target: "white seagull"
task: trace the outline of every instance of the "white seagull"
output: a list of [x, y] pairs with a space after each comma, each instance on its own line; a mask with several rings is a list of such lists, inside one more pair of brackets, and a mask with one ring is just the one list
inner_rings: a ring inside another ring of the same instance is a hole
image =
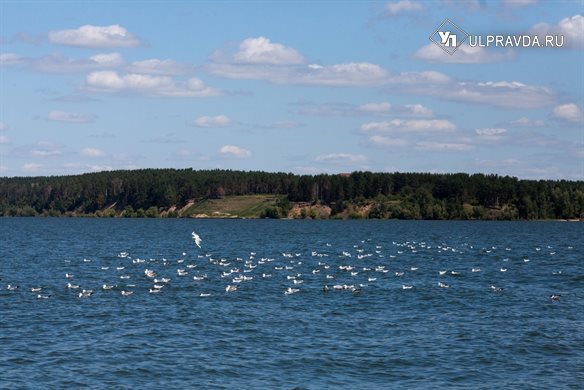
[[194, 232], [192, 232], [192, 237], [196, 245], [200, 248], [201, 248], [201, 245], [200, 245], [202, 241], [201, 237], [196, 233]]

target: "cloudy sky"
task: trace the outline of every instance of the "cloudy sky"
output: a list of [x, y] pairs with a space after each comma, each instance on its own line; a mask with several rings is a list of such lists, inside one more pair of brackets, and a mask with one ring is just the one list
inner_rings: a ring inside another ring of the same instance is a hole
[[[201, 2], [169, 1], [129, 2], [15, 1], [0, 1], [0, 176], [60, 175], [104, 170], [165, 167], [202, 169], [219, 168], [307, 173], [337, 173], [357, 170], [492, 173], [523, 178], [584, 179], [584, 1], [549, 2], [533, 0], [481, 1], [432, 1], [398, 0], [386, 2], [343, 1], [339, 2]], [[428, 39], [446, 17], [472, 35], [503, 34], [564, 35], [563, 48], [478, 48], [464, 44], [451, 57]]]

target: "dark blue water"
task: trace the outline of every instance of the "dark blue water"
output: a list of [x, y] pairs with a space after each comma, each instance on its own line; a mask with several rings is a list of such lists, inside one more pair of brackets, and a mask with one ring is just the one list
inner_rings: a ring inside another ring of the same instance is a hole
[[[580, 388], [584, 382], [584, 265], [584, 225], [578, 223], [538, 222], [303, 221], [231, 220], [21, 219], [0, 219], [0, 388], [157, 388], [161, 386], [176, 388], [438, 388]], [[172, 278], [158, 293], [148, 293], [154, 283], [143, 270], [153, 269], [159, 277]], [[190, 232], [197, 231], [203, 239], [202, 250], [195, 247]], [[95, 291], [88, 299], [78, 297], [82, 288]], [[41, 286], [45, 300], [29, 289]], [[236, 292], [225, 292], [226, 285], [239, 286]], [[117, 285], [112, 290], [102, 290], [103, 283]], [[561, 294], [560, 301], [551, 301], [550, 294]], [[300, 292], [285, 295], [287, 288], [297, 288]], [[238, 275], [254, 279], [237, 282]], [[177, 269], [183, 269], [187, 276], [177, 276]], [[67, 288], [67, 283], [81, 286], [77, 289]], [[121, 290], [134, 292], [122, 297]], [[20, 287], [11, 292], [8, 285]]]

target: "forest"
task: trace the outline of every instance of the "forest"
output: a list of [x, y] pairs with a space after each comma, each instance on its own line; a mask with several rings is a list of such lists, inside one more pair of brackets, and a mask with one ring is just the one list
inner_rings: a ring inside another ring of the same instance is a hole
[[453, 174], [355, 172], [344, 174], [301, 175], [252, 171], [173, 169], [144, 169], [99, 172], [67, 176], [0, 178], [0, 216], [83, 216], [112, 217], [193, 217], [188, 206], [203, 201], [253, 195], [272, 195], [273, 202], [267, 203], [255, 217], [268, 218], [365, 218], [390, 219], [498, 219], [505, 220], [528, 219], [580, 219], [584, 217], [584, 181], [523, 180], [507, 176], [459, 173]]

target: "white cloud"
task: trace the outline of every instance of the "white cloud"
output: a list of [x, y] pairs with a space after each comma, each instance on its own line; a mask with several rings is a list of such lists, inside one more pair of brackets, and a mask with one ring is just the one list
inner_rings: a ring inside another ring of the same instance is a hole
[[166, 75], [168, 76], [189, 74], [194, 72], [195, 66], [188, 64], [181, 63], [168, 59], [164, 60], [156, 59], [146, 59], [148, 60], [136, 61], [134, 62], [126, 69], [131, 73], [149, 74], [158, 75]]
[[380, 103], [369, 103], [358, 106], [358, 110], [362, 112], [381, 116], [388, 115], [412, 116], [419, 117], [430, 117], [434, 115], [432, 110], [420, 104], [414, 104], [399, 106], [401, 105], [393, 105], [388, 102], [384, 102]]
[[225, 145], [220, 148], [220, 154], [226, 157], [244, 158], [248, 158], [250, 157], [252, 153], [248, 150], [237, 146], [231, 145]]
[[133, 47], [137, 46], [141, 43], [135, 36], [119, 25], [101, 26], [85, 25], [76, 29], [72, 29], [57, 31], [51, 31], [48, 35], [50, 42], [63, 45], [87, 48], [102, 48], [125, 47]]
[[496, 136], [504, 134], [507, 130], [503, 128], [484, 128], [478, 129], [479, 128], [475, 129], [475, 131], [478, 136]]
[[435, 151], [469, 151], [473, 149], [472, 145], [461, 143], [445, 143], [429, 141], [425, 141], [416, 143], [416, 148], [420, 150]]
[[315, 158], [315, 161], [328, 163], [335, 164], [344, 164], [359, 163], [367, 161], [367, 157], [363, 155], [359, 154], [333, 153], [334, 154], [320, 155]]
[[429, 117], [433, 116], [434, 114], [432, 110], [420, 104], [415, 104], [411, 105], [405, 105], [404, 107], [410, 111], [412, 116]]
[[46, 150], [40, 149], [36, 149], [31, 151], [31, 155], [38, 157], [44, 157], [57, 156], [62, 154], [61, 150], [55, 149], [50, 149]]
[[409, 143], [408, 141], [403, 139], [397, 138], [392, 138], [385, 136], [378, 135], [374, 135], [369, 137], [369, 141], [373, 146], [382, 147], [402, 147], [408, 145]]
[[193, 125], [197, 127], [209, 128], [212, 127], [224, 127], [229, 126], [233, 123], [230, 118], [224, 115], [218, 115], [216, 116], [202, 116], [198, 118], [193, 121]]
[[510, 59], [514, 56], [513, 52], [509, 50], [503, 52], [499, 50], [476, 46], [471, 46], [466, 43], [462, 44], [454, 54], [450, 55], [433, 43], [427, 45], [422, 47], [415, 53], [414, 57], [418, 59], [433, 63], [459, 63], [474, 64], [498, 62]]
[[103, 150], [96, 148], [92, 148], [88, 147], [83, 149], [82, 149], [80, 153], [82, 156], [94, 158], [99, 157], [103, 157], [105, 154]]
[[539, 0], [501, 0], [502, 4], [507, 7], [523, 7], [532, 5], [536, 4]]
[[0, 53], [0, 66], [8, 66], [17, 65], [22, 63], [26, 61], [26, 58], [20, 56], [14, 53]]
[[555, 118], [567, 121], [576, 123], [578, 122], [582, 122], [584, 117], [583, 113], [577, 105], [573, 103], [570, 103], [557, 106], [553, 109], [552, 114]]
[[267, 125], [256, 125], [255, 127], [270, 129], [288, 129], [300, 127], [304, 125], [303, 123], [297, 121], [291, 120], [281, 120], [283, 121], [278, 121], [271, 123]]
[[274, 84], [290, 84], [332, 86], [362, 86], [385, 87], [393, 93], [400, 92], [421, 95], [437, 96], [448, 100], [507, 107], [535, 108], [550, 104], [554, 99], [554, 94], [545, 87], [527, 85], [518, 82], [496, 81], [479, 82], [475, 81], [458, 81], [441, 72], [431, 71], [393, 73], [376, 64], [365, 62], [356, 62], [328, 65], [313, 64], [305, 65], [277, 65], [261, 63], [240, 63], [215, 61], [204, 66], [207, 72], [216, 76], [233, 79], [265, 80]]
[[539, 36], [550, 35], [564, 35], [564, 46], [562, 47], [571, 48], [584, 49], [584, 15], [575, 15], [573, 16], [562, 19], [557, 25], [550, 25], [546, 23], [539, 23], [533, 26], [528, 32]]
[[454, 7], [458, 9], [463, 9], [472, 11], [476, 11], [482, 8], [481, 1], [482, 0], [442, 0], [441, 3], [446, 6]]
[[70, 123], [90, 123], [95, 121], [96, 117], [94, 114], [86, 113], [74, 113], [59, 111], [50, 111], [47, 117], [48, 120], [55, 121]]
[[7, 144], [11, 143], [10, 142], [10, 140], [7, 136], [3, 135], [0, 135], [0, 145]]
[[194, 77], [184, 82], [175, 82], [171, 77], [165, 76], [156, 76], [141, 74], [135, 74], [131, 73], [121, 76], [116, 71], [99, 71], [90, 73], [86, 78], [86, 88], [90, 90], [98, 92], [119, 93], [135, 93], [153, 97], [198, 97], [217, 96], [222, 93], [218, 90], [204, 85], [203, 81]]
[[430, 109], [420, 104], [414, 104], [398, 105], [387, 102], [379, 103], [367, 103], [359, 105], [355, 105], [347, 103], [324, 103], [320, 104], [304, 103], [295, 103], [301, 107], [299, 111], [303, 114], [330, 116], [367, 116], [371, 115], [380, 116], [391, 116], [389, 115], [404, 117], [430, 117], [434, 116], [434, 112]]
[[385, 114], [390, 113], [393, 107], [390, 103], [386, 102], [382, 102], [384, 103], [370, 103], [364, 104], [358, 107], [359, 109], [360, 110], [369, 113], [378, 114], [380, 113]]
[[390, 132], [446, 132], [454, 130], [456, 127], [452, 122], [442, 119], [414, 119], [410, 120], [394, 119], [389, 121], [375, 122], [368, 122], [361, 125], [360, 130], [367, 133], [374, 132], [379, 132], [383, 133]]
[[518, 119], [510, 122], [511, 126], [522, 127], [543, 127], [544, 125], [544, 121], [542, 120], [532, 120], [526, 117], [522, 117]]
[[387, 11], [390, 15], [396, 15], [400, 13], [406, 12], [421, 11], [425, 9], [425, 8], [420, 2], [411, 0], [402, 0], [395, 2], [390, 2], [386, 3], [385, 7]]
[[22, 171], [31, 173], [40, 171], [41, 170], [43, 166], [39, 164], [33, 163], [27, 163], [22, 166]]
[[501, 140], [504, 136], [507, 131], [505, 128], [478, 128], [474, 130], [481, 141], [493, 142]]
[[28, 60], [28, 63], [32, 68], [42, 72], [53, 73], [71, 73], [93, 71], [95, 70], [117, 68], [123, 64], [123, 59], [119, 53], [100, 53], [89, 58], [75, 59], [66, 57], [60, 54], [52, 54], [38, 58]]
[[435, 96], [448, 100], [479, 104], [487, 104], [495, 106], [509, 108], [513, 107], [522, 108], [536, 108], [548, 105], [555, 100], [555, 94], [549, 89], [545, 87], [528, 85], [514, 81], [510, 82], [504, 81], [492, 82], [494, 81], [480, 82], [471, 81], [467, 82], [455, 82], [443, 86], [430, 84], [407, 87], [406, 91], [410, 93]]
[[249, 38], [241, 42], [239, 46], [239, 51], [234, 56], [235, 63], [252, 64], [290, 65], [301, 64], [305, 62], [304, 57], [294, 49], [277, 43], [273, 43], [266, 37], [261, 36], [256, 38]]
[[9, 126], [3, 122], [0, 122], [0, 131], [4, 131], [8, 130]]
[[315, 64], [298, 66], [278, 66], [243, 64], [212, 63], [207, 66], [208, 73], [218, 76], [233, 79], [249, 79], [266, 80], [274, 84], [293, 84], [339, 86], [369, 86], [381, 85], [388, 82], [390, 74], [379, 65], [363, 62], [359, 63], [347, 63], [324, 66]]
[[100, 65], [113, 67], [118, 66], [123, 63], [123, 59], [119, 53], [114, 52], [112, 53], [103, 53], [94, 55], [89, 59]]
[[375, 85], [383, 80], [388, 76], [388, 72], [378, 65], [369, 63], [362, 62], [360, 63], [348, 63], [325, 66], [320, 66], [311, 68], [307, 71], [297, 73], [297, 79], [299, 83], [304, 84], [327, 85], [343, 86], [360, 85]]

